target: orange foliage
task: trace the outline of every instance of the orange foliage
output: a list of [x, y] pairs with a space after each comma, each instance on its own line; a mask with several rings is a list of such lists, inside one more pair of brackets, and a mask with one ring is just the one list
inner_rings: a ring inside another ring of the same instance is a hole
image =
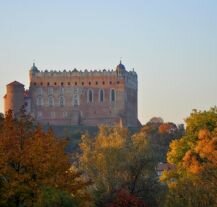
[[43, 132], [40, 128], [33, 129], [29, 121], [25, 119], [14, 120], [11, 113], [9, 113], [4, 120], [3, 127], [0, 131], [0, 200], [7, 202], [8, 201], [15, 201], [20, 203], [20, 205], [24, 205], [31, 206], [37, 199], [40, 192], [43, 187], [53, 187], [67, 192], [76, 196], [80, 196], [80, 192], [88, 183], [81, 178], [81, 173], [73, 167], [70, 162], [69, 157], [64, 151], [66, 143], [67, 142], [56, 139], [51, 131], [47, 132]]
[[159, 133], [163, 134], [170, 133], [168, 134], [173, 133], [177, 130], [177, 129], [176, 125], [172, 123], [162, 123], [159, 127]]
[[217, 166], [217, 138], [214, 131], [213, 133], [212, 133], [207, 130], [208, 129], [204, 129], [199, 131], [198, 136], [198, 141], [194, 148], [191, 150], [187, 151], [184, 157], [183, 158], [183, 163], [186, 168], [187, 166], [187, 170], [192, 173], [197, 174], [211, 166]]
[[185, 155], [183, 159], [183, 163], [187, 170], [192, 173], [195, 174], [197, 174], [201, 172], [202, 168], [202, 167], [197, 159], [196, 155], [193, 153], [191, 152], [193, 151], [188, 151]]

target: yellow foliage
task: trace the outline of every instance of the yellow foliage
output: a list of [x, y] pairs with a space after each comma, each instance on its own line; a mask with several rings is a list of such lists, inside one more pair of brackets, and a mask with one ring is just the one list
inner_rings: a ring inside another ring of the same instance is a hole
[[199, 129], [198, 138], [201, 140], [205, 139], [210, 136], [210, 132], [206, 129], [201, 129], [200, 131]]
[[99, 128], [99, 132], [95, 138], [96, 139], [90, 138], [87, 134], [82, 140], [80, 146], [82, 153], [80, 157], [80, 166], [87, 174], [94, 183], [94, 184], [90, 189], [93, 195], [98, 196], [103, 196], [107, 197], [112, 196], [115, 191], [121, 188], [129, 186], [134, 190], [138, 186], [143, 185], [142, 179], [147, 178], [147, 173], [150, 169], [150, 162], [153, 162], [151, 154], [149, 144], [143, 132], [138, 133], [130, 136], [127, 129], [115, 127], [113, 128], [103, 126]]

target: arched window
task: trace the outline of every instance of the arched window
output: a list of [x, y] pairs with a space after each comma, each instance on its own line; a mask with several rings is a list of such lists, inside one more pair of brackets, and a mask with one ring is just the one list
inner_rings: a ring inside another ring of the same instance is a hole
[[115, 90], [113, 89], [111, 89], [110, 94], [110, 100], [111, 102], [115, 102], [116, 97]]
[[99, 91], [99, 102], [104, 102], [104, 92], [101, 88]]
[[48, 99], [48, 104], [50, 107], [54, 106], [54, 98], [51, 96], [49, 96]]
[[63, 96], [61, 96], [59, 100], [59, 103], [62, 108], [65, 104], [65, 100]]
[[87, 95], [87, 101], [88, 103], [92, 103], [93, 101], [93, 91], [89, 89]]
[[36, 102], [37, 106], [43, 106], [44, 101], [43, 103], [43, 97], [42, 96], [38, 96]]

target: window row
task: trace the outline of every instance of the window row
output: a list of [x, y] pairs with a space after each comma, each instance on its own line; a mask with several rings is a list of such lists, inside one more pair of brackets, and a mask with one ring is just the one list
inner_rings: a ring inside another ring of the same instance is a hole
[[[53, 112], [50, 112], [50, 116], [49, 117], [53, 119], [57, 118], [56, 117], [56, 115], [55, 111], [51, 111]], [[37, 114], [37, 118], [42, 119], [43, 117], [43, 113], [40, 111], [38, 111]], [[62, 112], [62, 118], [68, 118], [68, 112]]]
[[[90, 89], [87, 92], [87, 103], [94, 103], [94, 91]], [[79, 95], [75, 93], [74, 95], [73, 93], [72, 104], [74, 106], [80, 105], [80, 99]], [[99, 91], [98, 98], [98, 102], [103, 103], [105, 100], [105, 94], [103, 89], [100, 89]], [[42, 106], [46, 103], [44, 103], [44, 98], [42, 96], [38, 96], [36, 101], [36, 105], [38, 106]], [[112, 103], [116, 101], [116, 94], [114, 89], [113, 89], [111, 90], [110, 91], [110, 102]], [[48, 106], [54, 106], [55, 104], [54, 97], [52, 96], [48, 96], [48, 98], [47, 102]], [[65, 106], [65, 100], [64, 96], [60, 96], [58, 100], [58, 105], [62, 107]]]
[[[71, 118], [70, 116], [70, 112], [68, 113], [67, 111], [61, 112], [50, 111], [48, 112], [37, 111], [37, 114], [36, 115], [37, 119], [41, 119], [45, 118], [46, 119], [51, 119], [49, 118], [54, 119], [60, 119], [65, 118], [63, 119]], [[108, 114], [112, 114], [112, 111], [108, 110], [110, 111], [105, 112]], [[97, 114], [97, 111], [93, 111], [92, 113]]]
[[[45, 83], [42, 82], [38, 83], [34, 82], [33, 85], [36, 86], [38, 85], [43, 86], [43, 85], [48, 86], [55, 85], [53, 86], [58, 86], [58, 85], [62, 86], [66, 85], [70, 86], [71, 85], [75, 85], [75, 86], [79, 85], [79, 84], [83, 86], [86, 85], [91, 85], [93, 84], [98, 85], [100, 84], [105, 85], [106, 83], [105, 81], [100, 82], [98, 81], [93, 82], [89, 81], [90, 82], [80, 82], [82, 83], [75, 82], [73, 83], [69, 82], [65, 83], [63, 82], [59, 83], [55, 82], [53, 84], [49, 82]], [[116, 81], [116, 82], [109, 81], [108, 84], [112, 85], [113, 84], [115, 83], [118, 84], [120, 83], [120, 81]]]
[[[38, 96], [36, 101], [36, 105], [38, 106], [42, 106], [46, 103], [44, 103], [44, 98], [42, 96]], [[49, 106], [54, 106], [54, 97], [50, 96], [48, 98], [48, 103], [47, 101], [48, 105]], [[59, 106], [63, 107], [64, 105], [65, 107], [65, 101], [64, 97], [60, 97], [58, 101]]]
[[[47, 89], [48, 95], [53, 95], [54, 91], [53, 92], [53, 87], [48, 87], [48, 91]], [[43, 93], [43, 89], [42, 88], [38, 88], [38, 93], [36, 94], [42, 95]], [[64, 93], [64, 89], [65, 88], [61, 87], [59, 92], [62, 96]], [[74, 88], [72, 91], [74, 94], [75, 92], [78, 93], [79, 91], [79, 89], [78, 88]], [[103, 89], [101, 89], [99, 90], [103, 91]], [[110, 89], [113, 90], [115, 89]], [[89, 90], [91, 90], [90, 88]], [[102, 93], [104, 92], [100, 92]]]
[[[87, 93], [87, 102], [89, 103], [93, 103], [94, 101], [94, 91], [91, 89], [89, 89]], [[103, 102], [105, 101], [105, 94], [103, 89], [100, 89], [99, 92], [98, 97], [98, 101], [102, 103]], [[114, 89], [111, 89], [110, 92], [110, 102], [115, 102], [116, 98], [116, 94]]]

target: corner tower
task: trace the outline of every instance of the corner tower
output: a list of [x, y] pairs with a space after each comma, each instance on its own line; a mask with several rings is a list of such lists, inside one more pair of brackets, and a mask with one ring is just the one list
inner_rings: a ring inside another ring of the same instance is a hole
[[122, 122], [125, 126], [130, 127], [136, 127], [140, 125], [140, 123], [138, 120], [138, 81], [137, 74], [134, 70], [130, 71], [127, 71], [125, 67], [120, 60], [120, 64], [116, 66], [116, 68], [117, 78], [123, 82], [124, 88], [122, 96], [123, 108], [124, 109], [122, 114], [121, 115]]
[[10, 110], [12, 110], [15, 116], [20, 112], [20, 110], [24, 105], [24, 85], [16, 81], [9, 83], [6, 87], [6, 95], [4, 97], [4, 113], [6, 113]]

